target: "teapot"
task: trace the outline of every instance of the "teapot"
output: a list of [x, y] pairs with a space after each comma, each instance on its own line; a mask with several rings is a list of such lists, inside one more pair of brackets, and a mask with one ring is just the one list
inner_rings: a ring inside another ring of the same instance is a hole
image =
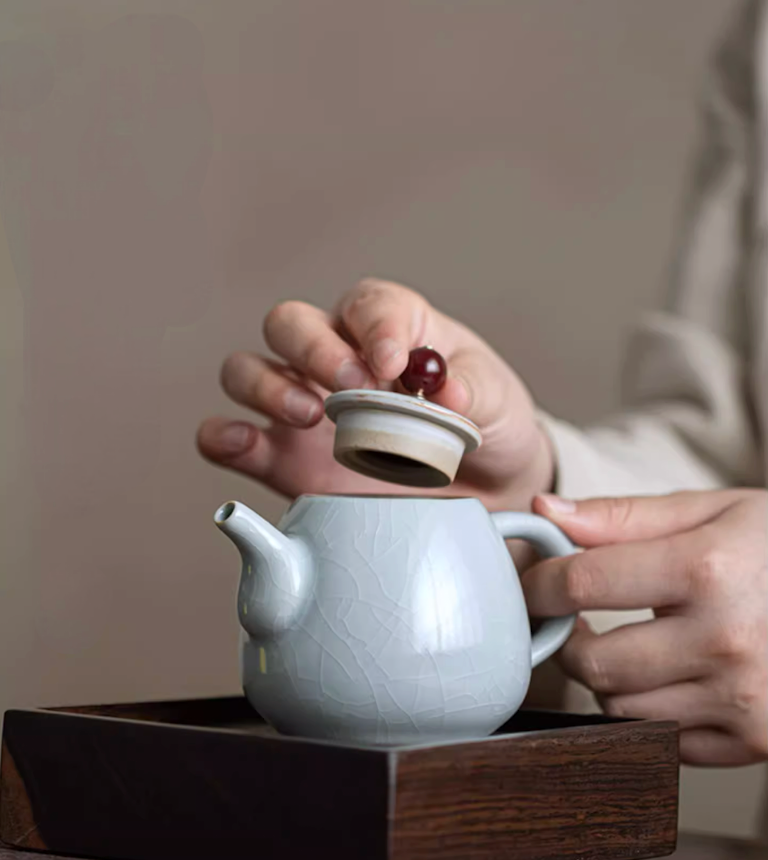
[[519, 709], [529, 688], [532, 669], [557, 651], [569, 639], [576, 616], [545, 619], [533, 636], [519, 579], [505, 539], [528, 540], [542, 556], [569, 555], [576, 549], [550, 520], [525, 512], [489, 512], [479, 499], [458, 497], [302, 495], [291, 504], [275, 527], [239, 501], [228, 501], [216, 510], [214, 524], [232, 540], [242, 559], [237, 608], [241, 632], [241, 675], [244, 694], [255, 710], [281, 734], [384, 747], [484, 738], [499, 728]]

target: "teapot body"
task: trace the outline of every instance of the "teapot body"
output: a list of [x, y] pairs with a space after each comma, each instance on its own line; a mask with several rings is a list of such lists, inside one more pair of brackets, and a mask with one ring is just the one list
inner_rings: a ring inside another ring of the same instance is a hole
[[301, 496], [288, 509], [276, 528], [307, 550], [313, 570], [312, 585], [303, 610], [290, 627], [270, 636], [241, 635], [241, 668], [244, 693], [254, 708], [283, 734], [375, 745], [427, 743], [488, 736], [517, 711], [528, 690], [531, 674], [531, 631], [522, 591], [512, 558], [488, 511], [479, 500], [403, 497]]

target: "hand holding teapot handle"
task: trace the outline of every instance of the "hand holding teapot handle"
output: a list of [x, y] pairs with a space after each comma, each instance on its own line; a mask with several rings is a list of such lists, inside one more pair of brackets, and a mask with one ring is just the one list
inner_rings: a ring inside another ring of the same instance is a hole
[[[520, 539], [531, 543], [540, 554], [546, 557], [567, 556], [576, 553], [576, 548], [564, 533], [549, 520], [534, 514], [515, 512], [496, 512], [489, 515], [496, 528], [505, 540]], [[544, 621], [532, 638], [531, 649], [531, 664], [533, 669], [558, 651], [568, 640], [574, 628], [576, 614], [566, 616], [551, 618]]]

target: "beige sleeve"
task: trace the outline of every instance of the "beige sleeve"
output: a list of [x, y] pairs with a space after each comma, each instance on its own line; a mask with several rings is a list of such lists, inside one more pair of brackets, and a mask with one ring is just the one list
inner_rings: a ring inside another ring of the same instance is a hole
[[749, 354], [746, 291], [750, 254], [751, 163], [754, 125], [754, 47], [762, 4], [751, 0], [742, 5], [713, 58], [704, 95], [701, 135], [690, 184], [665, 307], [642, 318], [631, 336], [622, 383], [623, 404], [618, 414], [581, 429], [543, 413], [540, 417], [554, 444], [558, 462], [557, 491], [566, 497], [653, 494], [683, 489], [706, 489], [732, 485], [756, 485], [764, 481], [760, 437], [753, 417], [754, 407], [748, 385]]

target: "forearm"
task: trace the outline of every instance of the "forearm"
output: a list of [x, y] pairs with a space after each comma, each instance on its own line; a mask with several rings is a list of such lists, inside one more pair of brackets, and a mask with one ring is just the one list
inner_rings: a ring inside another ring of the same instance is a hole
[[630, 344], [623, 388], [624, 407], [618, 413], [582, 429], [542, 413], [542, 424], [554, 447], [556, 465], [555, 490], [564, 496], [651, 495], [683, 490], [702, 490], [736, 486], [764, 486], [762, 438], [754, 417], [755, 405], [749, 386], [749, 353], [702, 325], [673, 312], [650, 314], [639, 323]]
[[553, 490], [564, 497], [571, 498], [662, 494], [684, 489], [715, 489], [728, 485], [725, 475], [698, 456], [676, 431], [662, 417], [641, 414], [621, 415], [596, 425], [582, 429], [547, 415], [542, 416], [542, 423], [551, 440], [557, 465]]

